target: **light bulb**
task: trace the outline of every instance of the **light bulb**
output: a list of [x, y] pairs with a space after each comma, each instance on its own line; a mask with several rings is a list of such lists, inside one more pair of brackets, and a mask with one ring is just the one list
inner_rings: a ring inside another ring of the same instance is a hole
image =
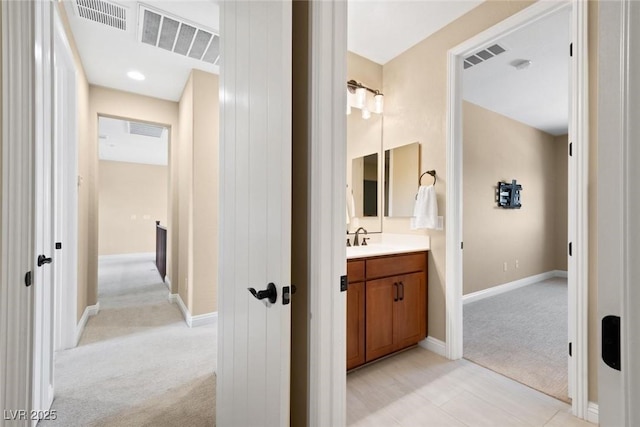
[[374, 112], [380, 115], [383, 111], [384, 100], [384, 96], [379, 93], [374, 96]]
[[371, 113], [365, 105], [362, 109], [362, 118], [366, 120], [370, 118], [371, 117]]
[[366, 89], [361, 87], [356, 89], [356, 99], [355, 104], [354, 106], [358, 108], [364, 108], [366, 105]]

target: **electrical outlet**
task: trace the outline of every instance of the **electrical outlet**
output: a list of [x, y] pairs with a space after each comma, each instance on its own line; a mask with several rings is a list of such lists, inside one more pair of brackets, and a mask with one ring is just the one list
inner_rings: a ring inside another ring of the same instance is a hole
[[506, 272], [507, 272], [508, 268], [508, 264], [509, 263], [505, 262], [503, 264], [503, 271]]
[[517, 258], [515, 261], [515, 268], [518, 269], [519, 267], [519, 261]]

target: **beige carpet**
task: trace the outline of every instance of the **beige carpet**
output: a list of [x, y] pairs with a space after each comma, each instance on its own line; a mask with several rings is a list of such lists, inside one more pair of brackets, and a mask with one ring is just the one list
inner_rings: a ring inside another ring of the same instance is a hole
[[568, 402], [568, 363], [567, 359], [568, 343], [568, 309], [567, 280], [562, 278], [554, 278], [530, 285], [502, 294], [464, 305], [464, 357], [478, 364], [561, 400]]
[[161, 281], [152, 259], [148, 257], [111, 257], [100, 262], [99, 292], [100, 314], [89, 319], [78, 347], [57, 353], [55, 357], [55, 395], [52, 409], [57, 411], [57, 421], [41, 421], [38, 426], [102, 426], [132, 427], [139, 426], [175, 427], [180, 426], [215, 426], [215, 406], [217, 342], [217, 325], [213, 324], [192, 328], [186, 325], [177, 306], [167, 301], [168, 289]]

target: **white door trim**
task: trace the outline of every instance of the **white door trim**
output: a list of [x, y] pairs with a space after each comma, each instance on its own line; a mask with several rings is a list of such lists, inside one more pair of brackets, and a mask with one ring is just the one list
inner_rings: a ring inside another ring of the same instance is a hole
[[[640, 315], [637, 309], [640, 299], [640, 292], [635, 282], [640, 275], [640, 267], [637, 261], [640, 250], [640, 240], [638, 226], [640, 211], [636, 185], [640, 177], [637, 166], [640, 156], [637, 142], [640, 135], [640, 124], [637, 119], [640, 108], [640, 86], [636, 77], [640, 68], [638, 57], [640, 46], [637, 41], [639, 36], [640, 8], [636, 1], [625, 0], [617, 2], [602, 2], [599, 9], [598, 102], [598, 280], [598, 324], [607, 315], [620, 316], [620, 345], [621, 366], [619, 371], [606, 365], [600, 355], [598, 359], [598, 386], [599, 420], [602, 426], [637, 426], [640, 422], [640, 408], [638, 404], [640, 397], [640, 344], [637, 338], [640, 325]], [[602, 328], [598, 325], [602, 342]]]
[[[572, 37], [574, 44], [574, 59], [571, 67], [572, 79], [572, 120], [575, 125], [573, 132], [573, 175], [570, 179], [570, 191], [576, 195], [572, 212], [570, 206], [569, 238], [573, 243], [573, 256], [569, 260], [569, 297], [576, 308], [570, 318], [569, 336], [573, 338], [573, 372], [580, 375], [573, 375], [570, 388], [573, 392], [572, 406], [573, 414], [586, 419], [588, 402], [588, 367], [587, 363], [588, 311], [588, 135], [587, 10], [586, 1], [570, 0], [573, 8]], [[463, 356], [462, 261], [462, 174], [463, 170], [462, 155], [462, 58], [481, 46], [486, 46], [521, 27], [567, 6], [568, 2], [560, 2], [552, 0], [541, 0], [448, 51], [448, 103], [447, 126], [447, 207], [446, 220], [449, 226], [446, 236], [446, 356], [451, 359], [458, 359]]]
[[62, 250], [56, 250], [56, 307], [56, 350], [68, 349], [76, 346], [78, 341], [77, 328], [77, 253], [78, 231], [77, 220], [78, 214], [77, 191], [77, 126], [76, 122], [77, 112], [77, 76], [72, 51], [56, 5], [54, 8], [54, 98], [55, 106], [54, 115], [55, 137], [54, 141], [55, 163], [55, 181], [56, 227], [55, 242], [62, 242]]
[[[32, 219], [34, 183], [33, 176], [33, 147], [35, 135], [34, 116], [34, 85], [35, 57], [28, 53], [33, 52], [35, 3], [31, 2], [2, 2], [2, 53], [3, 57], [2, 90], [3, 101], [2, 156], [2, 239], [0, 269], [0, 323], [0, 370], [3, 380], [0, 386], [0, 407], [10, 409], [31, 409], [33, 389], [32, 362], [33, 329], [32, 316], [33, 288], [25, 286], [25, 273], [34, 269], [34, 257]], [[30, 425], [24, 421], [19, 425]]]
[[344, 225], [346, 168], [346, 116], [344, 110], [346, 91], [347, 4], [342, 1], [314, 1], [310, 3], [311, 48], [310, 79], [310, 134], [311, 142], [309, 158], [310, 178], [309, 199], [309, 316], [310, 322], [309, 347], [309, 426], [344, 426], [346, 421], [346, 293], [339, 291], [340, 276], [346, 274], [346, 249], [344, 243]]

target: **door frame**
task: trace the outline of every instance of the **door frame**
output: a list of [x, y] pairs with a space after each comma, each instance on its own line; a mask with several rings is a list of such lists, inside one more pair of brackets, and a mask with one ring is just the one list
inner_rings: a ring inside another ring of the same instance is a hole
[[563, 1], [541, 0], [448, 51], [448, 79], [447, 150], [446, 158], [448, 187], [446, 197], [447, 205], [446, 220], [450, 227], [446, 235], [446, 335], [445, 352], [447, 357], [452, 360], [463, 358], [463, 265], [462, 236], [463, 202], [462, 185], [463, 181], [462, 110], [462, 82], [463, 58], [481, 47], [489, 45], [502, 37], [563, 8], [570, 4], [572, 8], [571, 38], [574, 44], [574, 56], [571, 62], [571, 112], [569, 132], [572, 138], [574, 155], [569, 160], [569, 220], [568, 227], [569, 241], [573, 243], [573, 255], [568, 259], [569, 293], [569, 334], [573, 349], [573, 355], [570, 359], [569, 388], [572, 398], [572, 414], [586, 420], [588, 411], [588, 200], [588, 183], [589, 179], [588, 156], [589, 149], [588, 84], [587, 3], [579, 0]]
[[[636, 78], [640, 65], [637, 54], [640, 18], [640, 7], [635, 1], [624, 0], [617, 2], [604, 2], [600, 4], [598, 23], [599, 28], [598, 85], [598, 190], [598, 323], [607, 315], [620, 316], [620, 344], [621, 370], [614, 370], [603, 362], [602, 357], [598, 357], [598, 386], [599, 420], [603, 426], [634, 426], [640, 424], [640, 408], [637, 404], [640, 398], [640, 344], [636, 336], [640, 323], [640, 314], [637, 309], [640, 299], [637, 283], [633, 283], [640, 275], [640, 267], [637, 261], [640, 250], [640, 236], [638, 228], [640, 207], [635, 186], [640, 177], [637, 166], [640, 156], [637, 141], [640, 136], [640, 124], [634, 119], [640, 111], [640, 87]], [[597, 325], [602, 343], [601, 326]]]
[[[55, 94], [54, 125], [55, 129], [54, 144], [54, 167], [56, 218], [55, 242], [62, 242], [62, 250], [56, 250], [56, 257], [62, 261], [56, 263], [55, 297], [56, 351], [76, 347], [78, 342], [77, 325], [77, 282], [78, 202], [77, 125], [77, 76], [73, 55], [57, 5], [53, 7], [54, 21], [54, 62], [63, 62], [54, 68], [54, 88]], [[64, 111], [61, 123], [58, 111]]]
[[346, 140], [347, 119], [344, 108], [346, 104], [347, 1], [309, 1], [310, 23], [310, 113], [309, 180], [309, 325], [309, 393], [308, 398], [310, 426], [341, 426], [346, 424], [346, 293], [340, 291], [340, 277], [346, 274], [346, 247], [344, 243], [345, 224]]

